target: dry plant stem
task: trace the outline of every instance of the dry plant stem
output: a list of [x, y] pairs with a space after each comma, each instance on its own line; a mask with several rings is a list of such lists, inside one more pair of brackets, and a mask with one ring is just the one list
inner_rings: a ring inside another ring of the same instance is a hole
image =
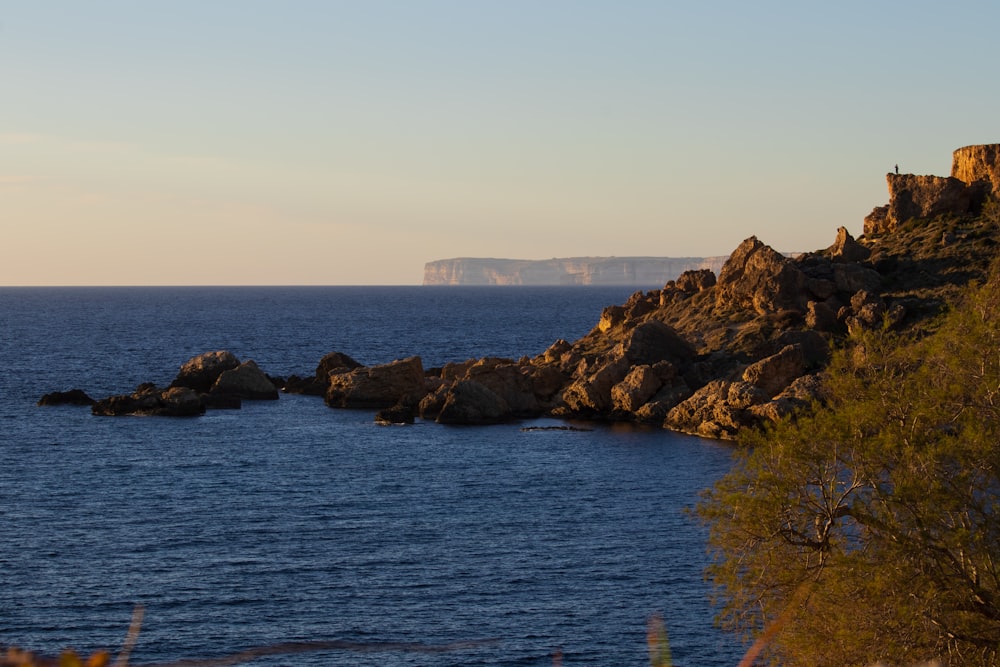
[[737, 667], [752, 667], [762, 651], [787, 622], [799, 606], [800, 602], [811, 592], [815, 582], [803, 582], [798, 588], [785, 608], [774, 621], [765, 628], [763, 632], [745, 654]]
[[144, 614], [144, 609], [143, 605], [139, 604], [134, 609], [128, 633], [113, 667], [127, 667], [130, 654], [137, 643]]

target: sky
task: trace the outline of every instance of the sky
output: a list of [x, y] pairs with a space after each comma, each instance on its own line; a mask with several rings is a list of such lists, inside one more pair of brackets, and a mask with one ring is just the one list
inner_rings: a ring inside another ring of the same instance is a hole
[[886, 172], [949, 175], [952, 150], [968, 144], [1000, 143], [1000, 87], [997, 83], [998, 2], [861, 1], [485, 0], [196, 0], [90, 1], [0, 0], [0, 285], [419, 285], [425, 262], [452, 257], [548, 258], [590, 256], [725, 256], [752, 234], [783, 253], [814, 250], [832, 245], [840, 225], [860, 236], [865, 214], [887, 202]]

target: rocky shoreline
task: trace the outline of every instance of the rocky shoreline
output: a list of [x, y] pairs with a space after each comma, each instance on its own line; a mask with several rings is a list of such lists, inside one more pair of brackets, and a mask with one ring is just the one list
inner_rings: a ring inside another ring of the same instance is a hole
[[196, 416], [208, 409], [237, 408], [242, 400], [274, 400], [282, 392], [321, 395], [330, 407], [375, 409], [379, 423], [409, 423], [419, 418], [445, 424], [488, 424], [547, 415], [564, 418], [639, 422], [710, 438], [733, 439], [741, 429], [775, 421], [816, 400], [822, 400], [822, 374], [831, 350], [859, 331], [881, 327], [904, 329], [925, 326], [971, 281], [983, 278], [998, 249], [997, 199], [1000, 195], [1000, 145], [965, 147], [954, 152], [951, 177], [888, 174], [890, 202], [865, 219], [864, 235], [857, 240], [841, 227], [832, 246], [789, 258], [752, 236], [735, 249], [717, 275], [709, 269], [687, 271], [661, 289], [635, 293], [625, 304], [606, 307], [593, 331], [573, 343], [559, 339], [537, 357], [472, 359], [425, 370], [419, 355], [367, 368], [340, 351], [324, 356], [313, 373], [279, 379], [225, 351], [209, 352], [187, 361], [167, 388], [144, 383], [134, 393], [94, 401], [78, 390], [45, 395], [39, 404], [89, 404], [95, 415], [147, 415]]

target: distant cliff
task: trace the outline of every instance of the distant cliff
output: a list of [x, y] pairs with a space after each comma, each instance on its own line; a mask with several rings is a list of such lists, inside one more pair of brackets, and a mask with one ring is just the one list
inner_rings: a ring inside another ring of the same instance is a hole
[[556, 258], [545, 260], [528, 260], [481, 258], [458, 258], [439, 260], [426, 263], [424, 273], [423, 285], [534, 285], [547, 286], [570, 285], [615, 285], [641, 287], [661, 286], [690, 270], [709, 269], [715, 273], [719, 272], [727, 256], [674, 258], [656, 257], [594, 257]]

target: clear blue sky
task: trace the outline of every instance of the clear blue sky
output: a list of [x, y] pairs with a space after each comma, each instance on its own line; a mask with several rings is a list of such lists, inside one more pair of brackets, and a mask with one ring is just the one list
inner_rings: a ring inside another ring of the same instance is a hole
[[857, 236], [870, 209], [887, 201], [884, 176], [897, 162], [903, 172], [949, 174], [951, 151], [966, 144], [1000, 142], [997, 36], [1000, 2], [778, 2], [610, 0], [74, 1], [0, 1], [0, 284], [417, 284], [425, 261], [451, 257], [543, 258], [594, 255], [702, 256], [727, 254], [751, 234], [785, 252], [829, 246], [842, 224]]

